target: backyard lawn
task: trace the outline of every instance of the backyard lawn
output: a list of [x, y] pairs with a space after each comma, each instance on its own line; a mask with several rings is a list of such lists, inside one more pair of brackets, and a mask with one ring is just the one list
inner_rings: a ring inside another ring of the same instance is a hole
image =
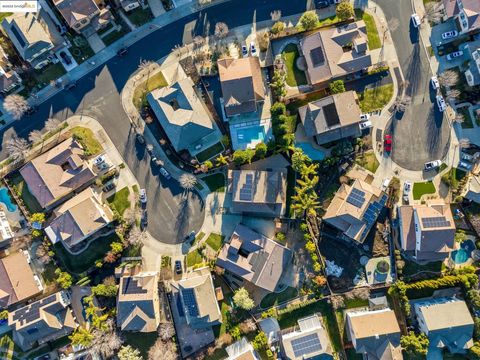
[[457, 189], [461, 180], [466, 176], [466, 172], [464, 170], [456, 168], [451, 168], [447, 173], [442, 176], [442, 180], [446, 185], [450, 186], [452, 190]]
[[368, 46], [369, 50], [377, 49], [381, 47], [381, 42], [375, 22], [373, 16], [365, 12], [360, 10], [356, 10], [356, 14], [357, 18], [361, 18], [365, 23], [367, 32], [368, 42]]
[[156, 332], [144, 333], [140, 333], [124, 332], [124, 338], [125, 340], [124, 345], [130, 345], [135, 348], [136, 348], [140, 351], [141, 355], [144, 359], [148, 359], [148, 351], [152, 346], [155, 342], [158, 336]]
[[223, 173], [217, 173], [215, 174], [209, 175], [202, 178], [201, 178], [207, 185], [211, 192], [225, 192], [225, 177]]
[[221, 142], [219, 142], [204, 150], [196, 155], [196, 157], [199, 163], [203, 163], [203, 162], [212, 158], [221, 153], [224, 149], [224, 148]]
[[282, 292], [278, 293], [270, 293], [268, 294], [262, 299], [260, 304], [261, 308], [265, 309], [282, 303], [296, 297], [298, 293], [297, 289], [292, 287], [286, 287]]
[[324, 89], [306, 94], [302, 94], [302, 96], [301, 100], [297, 100], [289, 103], [286, 107], [290, 114], [297, 114], [298, 109], [303, 106], [307, 105], [309, 103], [320, 99], [327, 96], [328, 95]]
[[197, 264], [199, 264], [203, 262], [204, 260], [202, 255], [197, 248], [191, 252], [187, 254], [186, 259], [187, 267], [191, 267]]
[[368, 151], [370, 152], [366, 152], [363, 154], [358, 156], [355, 160], [356, 163], [366, 169], [372, 172], [374, 174], [379, 166], [379, 163], [373, 151]]
[[95, 137], [91, 129], [79, 126], [76, 126], [68, 131], [69, 134], [76, 137], [83, 147], [87, 155], [96, 155], [103, 151], [103, 147], [102, 146]]
[[208, 237], [206, 241], [206, 242], [214, 251], [218, 251], [221, 247], [223, 243], [224, 238], [226, 238], [223, 235], [219, 234], [211, 233]]
[[164, 87], [168, 85], [168, 84], [164, 77], [162, 72], [159, 72], [149, 77], [148, 81], [146, 81], [137, 86], [134, 91], [133, 98], [133, 102], [135, 106], [139, 109], [147, 104], [146, 96], [148, 93], [158, 88]]
[[419, 200], [423, 194], [431, 194], [435, 193], [436, 190], [434, 185], [433, 182], [427, 181], [429, 182], [424, 182], [414, 183], [413, 188], [413, 194], [414, 200]]
[[107, 200], [111, 207], [116, 209], [120, 216], [123, 216], [124, 211], [128, 208], [130, 207], [130, 201], [129, 199], [130, 191], [128, 187], [125, 187], [108, 198]]
[[300, 55], [296, 44], [291, 43], [284, 48], [282, 52], [282, 57], [285, 63], [287, 73], [286, 76], [286, 82], [289, 86], [294, 87], [307, 84], [307, 80], [306, 76], [304, 72], [297, 68], [296, 61]]
[[439, 273], [443, 270], [445, 266], [442, 261], [433, 262], [422, 265], [419, 264], [413, 261], [408, 260], [404, 258], [403, 261], [404, 259], [405, 264], [403, 268], [403, 274], [406, 276], [411, 276], [423, 271], [427, 271], [432, 272]]
[[360, 105], [362, 112], [367, 113], [382, 109], [391, 99], [393, 95], [393, 84], [388, 84], [377, 87], [373, 89], [367, 89], [363, 92], [358, 94], [360, 101]]
[[16, 191], [17, 195], [21, 197], [27, 210], [32, 214], [38, 212], [44, 211], [34, 196], [30, 192], [23, 178], [19, 172], [16, 172], [10, 179], [13, 187]]

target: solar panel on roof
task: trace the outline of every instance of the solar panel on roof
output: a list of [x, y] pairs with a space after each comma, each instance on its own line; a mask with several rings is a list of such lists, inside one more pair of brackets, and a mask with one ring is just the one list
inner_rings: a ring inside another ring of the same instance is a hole
[[190, 316], [195, 317], [199, 315], [199, 313], [196, 300], [195, 298], [193, 289], [183, 289], [182, 292], [182, 296], [183, 302]]
[[365, 201], [365, 193], [362, 191], [355, 188], [354, 187], [347, 198], [347, 202], [358, 208], [362, 207]]
[[325, 63], [325, 57], [323, 51], [324, 50], [320, 47], [319, 47], [312, 49], [310, 52], [310, 56], [314, 67], [320, 66], [321, 65]]
[[26, 44], [21, 34], [15, 23], [13, 23], [11, 27], [11, 30], [17, 40], [22, 48], [25, 47]]
[[336, 126], [336, 125], [340, 124], [340, 120], [335, 103], [331, 103], [326, 105], [322, 107], [327, 125], [329, 127]]
[[56, 296], [55, 294], [50, 296], [49, 296], [41, 300], [40, 303], [42, 306], [48, 304], [49, 304], [55, 301], [56, 300]]
[[147, 293], [147, 290], [138, 285], [138, 280], [135, 279], [131, 277], [129, 277], [123, 281], [122, 292], [124, 294], [142, 294]]
[[436, 217], [422, 218], [422, 224], [424, 228], [428, 228], [445, 227], [449, 227], [450, 225], [450, 221], [445, 218], [447, 217], [442, 216], [440, 217]]
[[252, 199], [253, 176], [252, 174], [251, 174], [247, 174], [245, 178], [245, 182], [241, 187], [239, 196], [240, 200], [245, 201], [251, 201]]
[[308, 335], [292, 340], [291, 343], [292, 347], [295, 357], [299, 358], [312, 353], [317, 352], [322, 350], [321, 343], [317, 333], [312, 334]]

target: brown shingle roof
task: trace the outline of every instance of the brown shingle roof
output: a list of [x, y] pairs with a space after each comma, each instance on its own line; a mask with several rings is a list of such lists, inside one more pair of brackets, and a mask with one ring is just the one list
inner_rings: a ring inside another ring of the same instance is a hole
[[83, 19], [91, 17], [94, 14], [100, 10], [93, 0], [54, 0], [55, 5], [66, 21], [70, 26], [74, 26], [77, 22]]

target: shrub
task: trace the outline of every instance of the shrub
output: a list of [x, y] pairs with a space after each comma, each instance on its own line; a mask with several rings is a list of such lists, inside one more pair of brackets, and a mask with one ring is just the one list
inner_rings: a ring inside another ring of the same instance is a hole
[[258, 159], [264, 159], [267, 153], [267, 145], [264, 143], [258, 143], [255, 147], [255, 157]]
[[276, 233], [275, 237], [278, 241], [283, 242], [286, 240], [286, 237], [284, 233], [280, 232], [279, 232], [277, 233]]
[[299, 26], [304, 30], [310, 30], [315, 28], [318, 24], [319, 20], [317, 15], [315, 11], [306, 11], [301, 17], [299, 20]]
[[57, 268], [55, 271], [56, 276], [57, 274], [57, 278], [55, 280], [58, 285], [63, 289], [67, 289], [68, 288], [72, 285], [73, 281], [72, 277], [69, 273], [65, 272], [62, 272], [60, 268]]
[[109, 285], [99, 284], [91, 288], [92, 292], [93, 295], [98, 296], [111, 297], [115, 297], [117, 294], [117, 289], [116, 285]]
[[236, 340], [239, 340], [241, 336], [241, 332], [239, 326], [233, 326], [229, 331], [230, 335]]
[[337, 5], [336, 10], [336, 14], [339, 19], [343, 21], [349, 19], [353, 17], [355, 13], [354, 12], [353, 6], [350, 4], [348, 0], [347, 1], [343, 1]]
[[267, 348], [268, 344], [268, 339], [266, 335], [263, 331], [260, 331], [255, 337], [253, 341], [252, 342], [253, 347], [258, 351], [262, 349]]
[[329, 84], [330, 91], [332, 94], [336, 94], [345, 92], [346, 91], [345, 87], [344, 82], [343, 80], [335, 80]]
[[263, 312], [262, 311], [261, 318], [264, 319], [271, 317], [276, 318], [277, 316], [277, 312], [276, 308], [273, 307], [269, 309]]
[[280, 21], [277, 21], [271, 28], [270, 30], [271, 34], [277, 35], [285, 29], [285, 25], [284, 22]]

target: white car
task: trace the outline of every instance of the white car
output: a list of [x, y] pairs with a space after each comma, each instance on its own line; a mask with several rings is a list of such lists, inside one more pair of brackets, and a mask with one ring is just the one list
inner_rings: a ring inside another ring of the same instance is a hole
[[408, 181], [405, 181], [404, 185], [403, 194], [403, 200], [408, 203], [409, 201], [409, 194], [412, 188], [412, 182]]
[[384, 180], [382, 184], [382, 190], [385, 191], [388, 187], [392, 179], [391, 178], [388, 178], [384, 179]]
[[104, 160], [106, 160], [104, 155], [100, 155], [102, 156], [99, 156], [93, 160], [93, 164], [98, 167], [99, 166], [103, 163], [106, 161]]
[[159, 171], [160, 171], [160, 172], [166, 179], [170, 179], [171, 177], [171, 176], [165, 168], [161, 167]]
[[420, 26], [421, 24], [421, 20], [418, 14], [415, 13], [411, 15], [411, 19], [414, 27], [416, 28]]
[[145, 204], [147, 201], [147, 199], [146, 190], [142, 188], [141, 190], [140, 188], [139, 196], [140, 202]]
[[464, 161], [462, 161], [459, 163], [459, 167], [466, 169], [467, 171], [471, 171], [472, 168], [472, 164]]
[[454, 59], [463, 55], [463, 51], [458, 51], [448, 54], [446, 58], [450, 61]]
[[247, 57], [248, 55], [248, 50], [246, 45], [242, 45], [242, 57]]
[[457, 36], [458, 35], [458, 31], [454, 30], [451, 31], [449, 31], [444, 33], [443, 32], [441, 36], [443, 40], [445, 40], [453, 38]]
[[473, 160], [473, 156], [464, 152], [462, 152], [461, 155], [461, 160], [465, 160], [471, 162]]
[[360, 129], [363, 130], [370, 128], [373, 126], [371, 121], [364, 121], [359, 124]]
[[437, 105], [439, 110], [440, 111], [442, 112], [446, 110], [446, 104], [444, 99], [441, 95], [437, 95], [436, 98]]
[[435, 161], [431, 161], [424, 164], [424, 168], [426, 172], [427, 171], [435, 169], [441, 166], [442, 163], [441, 160], [433, 160]]
[[255, 45], [255, 42], [252, 41], [250, 44], [250, 52], [252, 56], [256, 56], [257, 52]]
[[361, 114], [360, 116], [360, 120], [364, 121], [369, 120], [370, 116], [370, 114]]
[[431, 84], [433, 89], [435, 90], [439, 89], [440, 86], [437, 76], [432, 76], [431, 79]]

